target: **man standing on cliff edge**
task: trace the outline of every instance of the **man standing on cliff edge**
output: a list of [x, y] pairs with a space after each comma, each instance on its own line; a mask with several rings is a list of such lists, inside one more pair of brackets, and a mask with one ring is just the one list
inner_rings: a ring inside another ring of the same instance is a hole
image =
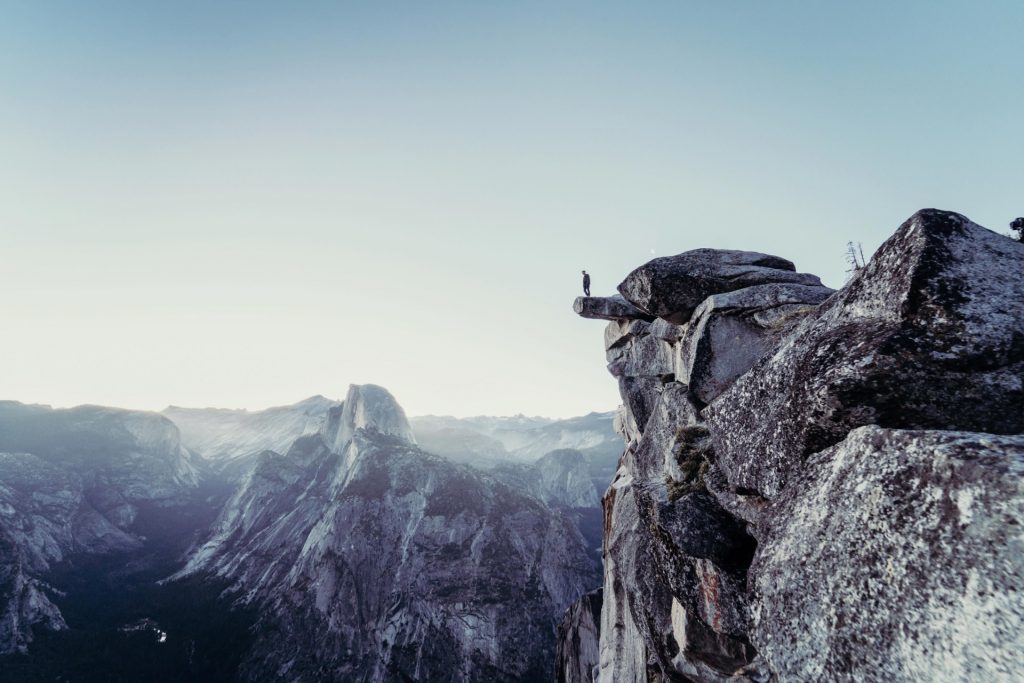
[[590, 296], [590, 285], [591, 279], [589, 274], [583, 269], [583, 287], [585, 296]]

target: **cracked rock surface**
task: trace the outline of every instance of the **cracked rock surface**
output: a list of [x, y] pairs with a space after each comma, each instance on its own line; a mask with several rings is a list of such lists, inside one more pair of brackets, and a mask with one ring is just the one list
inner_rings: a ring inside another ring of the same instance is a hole
[[[750, 252], [698, 250], [649, 262], [628, 275], [619, 290], [628, 301], [657, 320], [628, 316], [608, 322], [604, 340], [610, 370], [624, 401], [615, 421], [626, 448], [604, 500], [604, 579], [597, 680], [604, 681], [1015, 681], [1024, 639], [1024, 245], [979, 226], [960, 214], [928, 209], [911, 216], [838, 293], [781, 258]], [[560, 638], [580, 640], [569, 619]]]

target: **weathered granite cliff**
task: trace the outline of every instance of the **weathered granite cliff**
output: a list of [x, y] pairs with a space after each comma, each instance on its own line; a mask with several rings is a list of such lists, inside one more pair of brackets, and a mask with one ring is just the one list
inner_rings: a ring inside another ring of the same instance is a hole
[[[565, 681], [1019, 681], [1019, 653], [1024, 651], [1024, 283], [1024, 245], [985, 229], [956, 213], [925, 209], [910, 217], [838, 293], [774, 255], [702, 249], [652, 261], [626, 276], [615, 298], [579, 298], [573, 307], [581, 316], [608, 320], [604, 345], [623, 400], [617, 424], [627, 446], [604, 500], [604, 585], [598, 636], [586, 617], [594, 598], [569, 610], [561, 628], [557, 672]], [[599, 652], [597, 667], [587, 666], [593, 651]]]
[[[226, 581], [234, 604], [248, 606], [259, 615], [253, 646], [247, 651], [237, 678], [248, 681], [508, 681], [545, 680], [551, 678], [557, 621], [568, 606], [598, 582], [601, 574], [572, 518], [528, 493], [468, 466], [453, 463], [420, 450], [404, 413], [387, 391], [372, 385], [353, 386], [342, 404], [331, 409], [321, 433], [299, 438], [285, 455], [266, 450], [221, 513], [210, 540], [198, 549], [175, 579]], [[558, 498], [577, 481], [593, 496], [580, 453], [550, 478], [537, 473], [537, 488]]]

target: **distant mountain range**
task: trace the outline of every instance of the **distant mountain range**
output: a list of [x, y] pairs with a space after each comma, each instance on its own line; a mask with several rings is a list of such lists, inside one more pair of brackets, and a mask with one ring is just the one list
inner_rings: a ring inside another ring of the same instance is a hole
[[254, 411], [169, 407], [160, 414], [86, 406], [65, 410], [0, 401], [0, 671], [2, 680], [46, 680], [75, 671], [74, 680], [106, 680], [115, 668], [120, 680], [361, 680], [539, 680], [551, 676], [555, 625], [570, 602], [600, 584], [599, 472], [613, 472], [621, 442], [611, 429], [612, 414], [593, 414], [576, 419], [407, 417], [387, 391], [367, 384], [351, 388], [344, 402], [316, 396], [292, 405]]
[[[622, 451], [622, 441], [613, 428], [614, 412], [596, 413], [562, 420], [528, 416], [458, 418], [447, 416], [416, 416], [409, 421], [416, 441], [423, 450], [442, 456], [452, 461], [489, 469], [499, 466], [534, 463], [553, 451], [579, 451], [599, 496], [611, 479]], [[183, 443], [192, 451], [198, 453], [215, 469], [230, 477], [241, 477], [254, 463], [255, 457], [265, 449], [284, 453], [298, 437], [320, 432], [331, 410], [339, 406], [340, 402], [318, 395], [293, 404], [258, 411], [169, 407], [161, 412], [179, 427]]]

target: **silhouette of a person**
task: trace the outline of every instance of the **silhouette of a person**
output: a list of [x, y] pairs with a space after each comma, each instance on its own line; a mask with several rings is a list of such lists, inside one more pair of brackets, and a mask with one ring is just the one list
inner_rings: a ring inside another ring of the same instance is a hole
[[591, 279], [589, 274], [583, 269], [583, 287], [585, 296], [591, 296], [590, 289]]

